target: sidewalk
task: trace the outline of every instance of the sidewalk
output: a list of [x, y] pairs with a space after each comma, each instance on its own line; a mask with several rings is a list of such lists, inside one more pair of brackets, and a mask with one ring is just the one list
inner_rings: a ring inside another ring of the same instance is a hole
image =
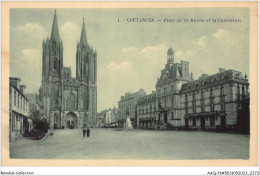
[[38, 140], [22, 137], [24, 136], [18, 136], [20, 137], [16, 138], [15, 142], [13, 142], [9, 145], [12, 147], [20, 146], [39, 142], [42, 140]]

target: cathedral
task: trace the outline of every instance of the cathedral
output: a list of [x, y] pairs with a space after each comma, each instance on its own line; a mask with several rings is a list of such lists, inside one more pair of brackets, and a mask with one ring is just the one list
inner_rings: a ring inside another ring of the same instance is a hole
[[76, 78], [72, 76], [71, 68], [63, 65], [63, 43], [60, 37], [56, 12], [55, 10], [50, 39], [48, 36], [42, 43], [42, 79], [41, 86], [39, 91], [40, 97], [42, 101], [44, 113], [46, 114], [48, 124], [50, 129], [68, 129], [87, 127], [92, 127], [96, 125], [97, 101], [97, 52], [88, 44], [84, 21], [84, 17], [81, 31], [80, 40], [77, 44], [76, 59]]

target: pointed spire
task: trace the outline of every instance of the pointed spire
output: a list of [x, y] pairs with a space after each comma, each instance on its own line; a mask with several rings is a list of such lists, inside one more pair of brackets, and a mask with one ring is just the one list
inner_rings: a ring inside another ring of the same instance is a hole
[[55, 8], [55, 12], [53, 22], [51, 34], [51, 38], [49, 39], [54, 40], [58, 43], [60, 40], [59, 32], [57, 19], [56, 10]]
[[87, 46], [87, 39], [85, 25], [84, 20], [84, 16], [83, 18], [83, 22], [81, 34], [80, 40], [80, 44], [84, 46]]

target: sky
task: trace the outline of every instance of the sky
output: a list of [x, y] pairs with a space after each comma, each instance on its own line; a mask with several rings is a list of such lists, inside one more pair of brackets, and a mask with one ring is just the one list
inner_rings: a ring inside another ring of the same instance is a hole
[[[167, 51], [170, 46], [174, 51], [174, 62], [178, 63], [182, 60], [190, 62], [190, 71], [197, 80], [202, 73], [211, 74], [217, 73], [219, 68], [231, 69], [239, 71], [249, 76], [249, 10], [246, 8], [192, 8], [138, 9], [56, 9], [60, 36], [63, 41], [64, 66], [71, 66], [72, 70], [72, 76], [75, 76], [76, 66], [76, 45], [80, 38], [83, 17], [84, 15], [88, 43], [97, 51], [97, 90], [98, 112], [102, 110], [118, 106], [118, 102], [123, 95], [127, 92], [135, 92], [142, 88], [149, 94], [156, 89], [155, 86], [157, 80], [167, 61]], [[41, 84], [42, 52], [42, 40], [50, 36], [54, 13], [55, 9], [33, 9], [19, 8], [21, 9], [10, 9], [10, 77], [21, 77], [21, 83], [26, 85], [26, 93], [32, 93], [37, 92]], [[240, 19], [242, 22], [190, 22], [191, 19], [200, 19]], [[157, 21], [153, 23], [135, 22], [126, 22], [127, 18], [153, 18]], [[188, 22], [164, 22], [164, 19], [184, 19], [188, 19]], [[162, 20], [158, 23], [157, 19]]]

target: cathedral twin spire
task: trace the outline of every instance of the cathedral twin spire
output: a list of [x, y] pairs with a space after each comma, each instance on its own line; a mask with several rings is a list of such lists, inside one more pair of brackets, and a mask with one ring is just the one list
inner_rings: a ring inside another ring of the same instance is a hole
[[51, 34], [51, 40], [55, 40], [57, 42], [61, 41], [60, 40], [59, 32], [57, 19], [56, 10], [55, 11], [53, 22]]
[[85, 27], [84, 18], [83, 16], [83, 22], [81, 34], [80, 41], [80, 45], [83, 46], [87, 46], [87, 39]]
[[[51, 36], [50, 40], [55, 40], [56, 42], [60, 42], [60, 38], [58, 24], [57, 20], [56, 9], [55, 12], [53, 22], [51, 34]], [[81, 32], [80, 41], [80, 45], [83, 46], [87, 46], [87, 38], [85, 26], [84, 20], [84, 16], [83, 19], [83, 23]]]

